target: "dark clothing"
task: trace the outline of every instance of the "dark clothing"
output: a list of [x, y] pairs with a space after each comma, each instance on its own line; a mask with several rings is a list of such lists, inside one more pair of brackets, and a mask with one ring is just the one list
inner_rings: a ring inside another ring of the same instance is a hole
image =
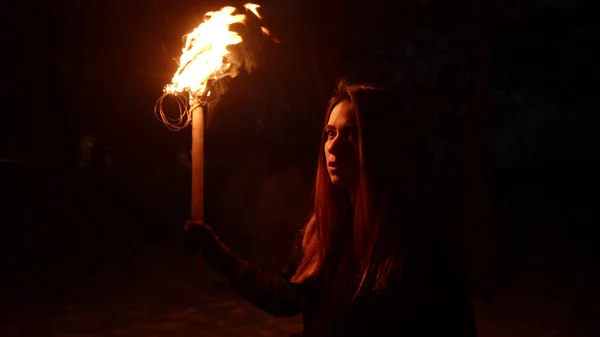
[[476, 333], [473, 313], [466, 287], [456, 266], [452, 266], [448, 246], [425, 228], [421, 237], [414, 236], [411, 244], [405, 255], [402, 280], [389, 284], [380, 294], [352, 299], [360, 281], [359, 269], [349, 236], [339, 240], [340, 245], [336, 247], [325, 263], [320, 274], [315, 279], [304, 284], [294, 284], [289, 281], [302, 255], [301, 244], [304, 231], [299, 231], [294, 247], [290, 264], [279, 273], [271, 273], [239, 258], [226, 247], [210, 262], [230, 279], [235, 290], [238, 294], [260, 308], [275, 316], [294, 316], [301, 313], [303, 317], [305, 337], [328, 336], [449, 336], [474, 337]]

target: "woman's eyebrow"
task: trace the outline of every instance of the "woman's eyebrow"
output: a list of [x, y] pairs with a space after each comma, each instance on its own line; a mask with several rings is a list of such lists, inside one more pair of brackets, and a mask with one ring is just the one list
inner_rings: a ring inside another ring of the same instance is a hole
[[[353, 130], [357, 129], [357, 125], [355, 124], [346, 124], [348, 125], [343, 125], [339, 128], [342, 130]], [[338, 128], [334, 125], [326, 125], [325, 129], [327, 130], [325, 131], [336, 131], [337, 129]]]
[[355, 124], [348, 124], [341, 126], [341, 129], [344, 130], [355, 130], [357, 129], [357, 125]]

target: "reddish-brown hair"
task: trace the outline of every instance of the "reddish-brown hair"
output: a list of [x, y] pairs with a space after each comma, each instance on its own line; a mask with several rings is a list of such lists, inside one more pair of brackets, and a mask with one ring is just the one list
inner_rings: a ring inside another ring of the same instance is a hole
[[[345, 80], [340, 80], [335, 94], [328, 103], [325, 119], [326, 126], [333, 108], [343, 100], [351, 103], [358, 129], [358, 146], [360, 166], [360, 180], [354, 207], [354, 245], [357, 257], [362, 266], [360, 285], [356, 294], [364, 290], [380, 292], [393, 275], [400, 275], [403, 258], [403, 227], [398, 213], [403, 208], [398, 206], [406, 201], [416, 180], [415, 174], [418, 153], [417, 148], [411, 145], [417, 144], [414, 121], [389, 92], [375, 86], [360, 84], [352, 84]], [[322, 267], [328, 254], [332, 250], [333, 242], [341, 237], [342, 215], [349, 209], [348, 194], [345, 190], [332, 184], [327, 170], [324, 151], [326, 136], [324, 127], [322, 136], [314, 190], [314, 211], [306, 226], [302, 247], [304, 255], [291, 281], [301, 283], [316, 276]], [[398, 160], [398, 156], [401, 162], [400, 166], [393, 163]]]

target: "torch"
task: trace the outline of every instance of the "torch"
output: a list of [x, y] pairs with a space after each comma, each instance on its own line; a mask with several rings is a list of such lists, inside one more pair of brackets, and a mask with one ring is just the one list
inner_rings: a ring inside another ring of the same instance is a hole
[[[190, 33], [185, 36], [186, 40], [179, 62], [179, 66], [170, 84], [165, 86], [161, 97], [157, 100], [154, 111], [157, 118], [165, 124], [171, 130], [178, 131], [187, 127], [192, 122], [192, 137], [191, 156], [192, 160], [191, 215], [191, 221], [204, 221], [204, 138], [206, 110], [209, 100], [214, 99], [215, 94], [211, 89], [215, 81], [225, 77], [236, 77], [240, 63], [234, 60], [241, 58], [232, 54], [228, 47], [242, 43], [242, 38], [237, 32], [230, 30], [230, 26], [237, 23], [246, 24], [247, 15], [236, 13], [236, 8], [227, 5], [218, 11], [212, 11], [205, 14], [204, 21]], [[175, 118], [167, 116], [163, 109], [163, 100], [168, 97], [174, 98], [179, 107], [179, 115]], [[254, 4], [245, 4], [245, 10], [252, 12], [258, 19], [262, 19], [257, 10], [261, 6]], [[269, 35], [269, 31], [265, 27], [260, 27], [263, 35]]]

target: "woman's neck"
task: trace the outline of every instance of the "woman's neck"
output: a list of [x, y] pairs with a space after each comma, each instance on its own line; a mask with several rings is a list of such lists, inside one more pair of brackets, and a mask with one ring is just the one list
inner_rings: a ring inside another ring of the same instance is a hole
[[351, 190], [348, 190], [348, 191], [350, 202], [351, 207], [354, 208], [356, 204], [356, 202], [357, 190], [355, 189]]

